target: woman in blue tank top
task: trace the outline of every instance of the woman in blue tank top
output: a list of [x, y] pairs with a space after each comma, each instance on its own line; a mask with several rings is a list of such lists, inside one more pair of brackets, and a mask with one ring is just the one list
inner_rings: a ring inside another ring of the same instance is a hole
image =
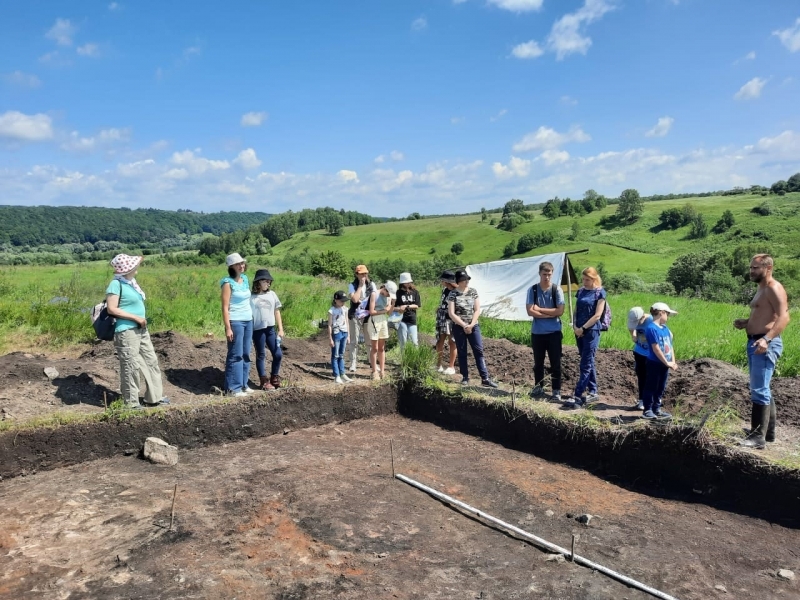
[[250, 355], [253, 333], [253, 317], [250, 302], [251, 291], [248, 278], [244, 273], [246, 269], [246, 261], [236, 252], [225, 257], [229, 275], [220, 281], [223, 320], [227, 342], [227, 353], [225, 369], [225, 392], [238, 398], [254, 392], [248, 385], [250, 366]]

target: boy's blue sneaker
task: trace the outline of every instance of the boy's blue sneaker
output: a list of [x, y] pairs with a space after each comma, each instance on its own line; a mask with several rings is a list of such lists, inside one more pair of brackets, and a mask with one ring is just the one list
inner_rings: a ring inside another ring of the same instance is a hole
[[460, 385], [465, 386], [469, 386], [470, 384], [468, 379], [465, 378], [461, 380]]
[[541, 385], [537, 385], [531, 390], [530, 395], [533, 398], [539, 398], [544, 397], [545, 393], [544, 389]]
[[643, 412], [642, 418], [645, 419], [652, 420], [657, 418], [656, 414], [651, 410], [648, 410]]
[[586, 404], [593, 404], [598, 402], [599, 400], [599, 395], [596, 393], [588, 393], [586, 397], [586, 401], [585, 399]]
[[585, 407], [586, 402], [586, 398], [574, 397], [572, 399], [565, 402], [562, 406], [563, 409], [568, 410], [573, 410]]
[[656, 409], [658, 410], [654, 411], [655, 416], [659, 419], [663, 419], [667, 420], [672, 418], [672, 415], [668, 412], [660, 409]]
[[644, 403], [642, 399], [639, 399], [635, 407], [637, 410], [644, 411]]

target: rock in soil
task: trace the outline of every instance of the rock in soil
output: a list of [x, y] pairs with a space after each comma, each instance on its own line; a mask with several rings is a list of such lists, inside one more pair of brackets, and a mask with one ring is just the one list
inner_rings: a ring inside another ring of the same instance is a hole
[[143, 456], [151, 462], [155, 464], [161, 464], [170, 466], [174, 466], [178, 461], [178, 448], [167, 443], [159, 438], [154, 437], [150, 437], [145, 440], [143, 451]]
[[786, 569], [779, 569], [777, 573], [778, 578], [789, 581], [793, 581], [795, 578], [793, 571]]

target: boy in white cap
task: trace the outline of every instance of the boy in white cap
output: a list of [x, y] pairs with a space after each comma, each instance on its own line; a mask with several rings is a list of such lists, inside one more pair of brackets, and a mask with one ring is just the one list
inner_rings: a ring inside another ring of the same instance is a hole
[[661, 409], [661, 399], [665, 391], [670, 370], [677, 370], [677, 365], [673, 343], [673, 336], [666, 324], [670, 315], [678, 314], [665, 303], [657, 302], [651, 306], [650, 313], [653, 319], [645, 329], [645, 336], [650, 348], [650, 355], [647, 361], [647, 373], [644, 398], [644, 406], [643, 419], [671, 419], [671, 414]]
[[634, 346], [633, 350], [635, 370], [637, 381], [638, 392], [636, 409], [644, 411], [644, 394], [646, 383], [647, 361], [650, 356], [650, 348], [645, 335], [645, 328], [653, 319], [650, 314], [646, 314], [642, 308], [637, 306], [632, 308], [628, 313], [627, 322], [627, 327], [631, 336]]

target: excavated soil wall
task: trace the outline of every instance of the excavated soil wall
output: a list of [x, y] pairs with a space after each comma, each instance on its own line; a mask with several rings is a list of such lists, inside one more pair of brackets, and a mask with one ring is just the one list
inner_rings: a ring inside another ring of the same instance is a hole
[[7, 478], [111, 456], [136, 453], [140, 450], [145, 439], [150, 436], [159, 437], [182, 449], [191, 449], [206, 445], [235, 441], [334, 422], [340, 422], [396, 412], [397, 395], [395, 388], [384, 386], [360, 394], [296, 389], [287, 389], [266, 400], [256, 399], [247, 401], [205, 405], [186, 409], [173, 409], [126, 419], [111, 418], [104, 420], [33, 429], [12, 430], [0, 434], [0, 477]]
[[789, 527], [800, 528], [797, 509], [800, 504], [800, 472], [771, 466], [751, 454], [733, 450], [709, 441], [695, 428], [657, 424], [642, 429], [610, 430], [581, 426], [573, 422], [531, 415], [504, 405], [489, 405], [428, 391], [405, 389], [399, 393], [398, 407], [401, 415], [472, 435], [549, 460], [589, 471], [617, 484], [660, 497], [708, 504], [722, 509], [777, 522]]

